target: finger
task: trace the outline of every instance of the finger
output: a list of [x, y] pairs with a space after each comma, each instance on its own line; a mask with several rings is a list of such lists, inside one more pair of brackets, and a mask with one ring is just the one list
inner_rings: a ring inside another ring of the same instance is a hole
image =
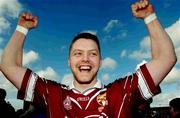
[[138, 5], [136, 3], [131, 6], [133, 11], [137, 11], [138, 9]]
[[148, 0], [144, 0], [142, 3], [143, 8], [148, 6], [149, 4]]
[[147, 0], [144, 0], [145, 5], [147, 6], [149, 3]]
[[141, 3], [138, 3], [138, 9], [141, 9], [142, 7]]
[[34, 16], [33, 19], [35, 28], [37, 26], [38, 22], [38, 17]]
[[31, 14], [27, 13], [29, 14], [26, 14], [26, 20], [30, 20], [30, 18]]
[[23, 17], [25, 17], [26, 13], [24, 12], [20, 15]]
[[141, 2], [136, 2], [135, 4], [137, 8], [137, 10], [141, 9]]
[[153, 13], [154, 11], [153, 7], [150, 3], [147, 8], [149, 12]]
[[131, 4], [131, 8], [134, 15], [135, 14], [137, 13], [137, 7], [138, 9], [137, 5], [133, 4], [132, 6]]
[[142, 2], [141, 5], [142, 8], [145, 8], [146, 6], [145, 2]]
[[29, 20], [33, 19], [33, 16], [31, 15], [29, 15]]
[[24, 11], [20, 16], [20, 19], [25, 18], [26, 14]]

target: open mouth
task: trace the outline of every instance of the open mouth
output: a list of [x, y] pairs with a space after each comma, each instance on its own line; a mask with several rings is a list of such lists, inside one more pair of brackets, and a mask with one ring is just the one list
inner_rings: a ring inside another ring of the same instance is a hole
[[90, 72], [92, 68], [90, 65], [82, 65], [80, 66], [79, 67], [79, 71], [82, 72]]

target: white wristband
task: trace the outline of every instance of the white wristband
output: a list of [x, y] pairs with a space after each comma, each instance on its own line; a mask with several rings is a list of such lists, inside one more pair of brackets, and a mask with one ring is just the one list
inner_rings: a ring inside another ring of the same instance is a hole
[[28, 29], [22, 26], [18, 25], [17, 24], [16, 30], [22, 33], [26, 36], [28, 32]]
[[157, 17], [155, 13], [153, 13], [151, 14], [144, 19], [145, 24], [148, 24], [156, 19], [157, 19]]

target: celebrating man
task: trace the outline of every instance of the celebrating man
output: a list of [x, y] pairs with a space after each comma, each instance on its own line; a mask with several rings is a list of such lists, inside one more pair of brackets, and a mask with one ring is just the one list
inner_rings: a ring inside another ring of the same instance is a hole
[[36, 27], [38, 23], [37, 17], [25, 12], [20, 16], [18, 24], [16, 29], [4, 50], [2, 58], [1, 67], [3, 73], [19, 90], [18, 97], [27, 101], [31, 101], [40, 108], [45, 111], [48, 118], [59, 118], [63, 117], [68, 118], [92, 118], [99, 117], [122, 118], [131, 118], [131, 109], [135, 106], [139, 106], [154, 95], [160, 92], [159, 85], [160, 83], [170, 71], [176, 62], [176, 57], [173, 45], [171, 40], [159, 22], [152, 6], [148, 0], [143, 0], [132, 5], [132, 12], [135, 17], [144, 20], [150, 35], [151, 44], [152, 58], [149, 62], [141, 66], [134, 74], [117, 80], [110, 84], [105, 86], [98, 80], [96, 78], [101, 62], [101, 53], [99, 41], [96, 35], [88, 33], [80, 33], [73, 39], [69, 49], [69, 57], [68, 62], [72, 72], [74, 79], [71, 85], [65, 86], [49, 80], [40, 77], [31, 70], [22, 67], [22, 54], [25, 37], [29, 30]]

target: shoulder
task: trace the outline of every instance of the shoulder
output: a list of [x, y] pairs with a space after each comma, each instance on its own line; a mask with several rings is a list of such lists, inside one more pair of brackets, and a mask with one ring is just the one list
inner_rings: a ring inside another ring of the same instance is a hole
[[114, 87], [118, 87], [123, 86], [128, 78], [128, 76], [127, 76], [117, 79], [114, 81], [105, 86], [105, 87], [109, 89], [110, 88]]
[[55, 89], [68, 90], [69, 87], [68, 86], [57, 82], [52, 80], [45, 79], [43, 80], [46, 85], [45, 86], [49, 88], [47, 89], [51, 89], [54, 90]]

